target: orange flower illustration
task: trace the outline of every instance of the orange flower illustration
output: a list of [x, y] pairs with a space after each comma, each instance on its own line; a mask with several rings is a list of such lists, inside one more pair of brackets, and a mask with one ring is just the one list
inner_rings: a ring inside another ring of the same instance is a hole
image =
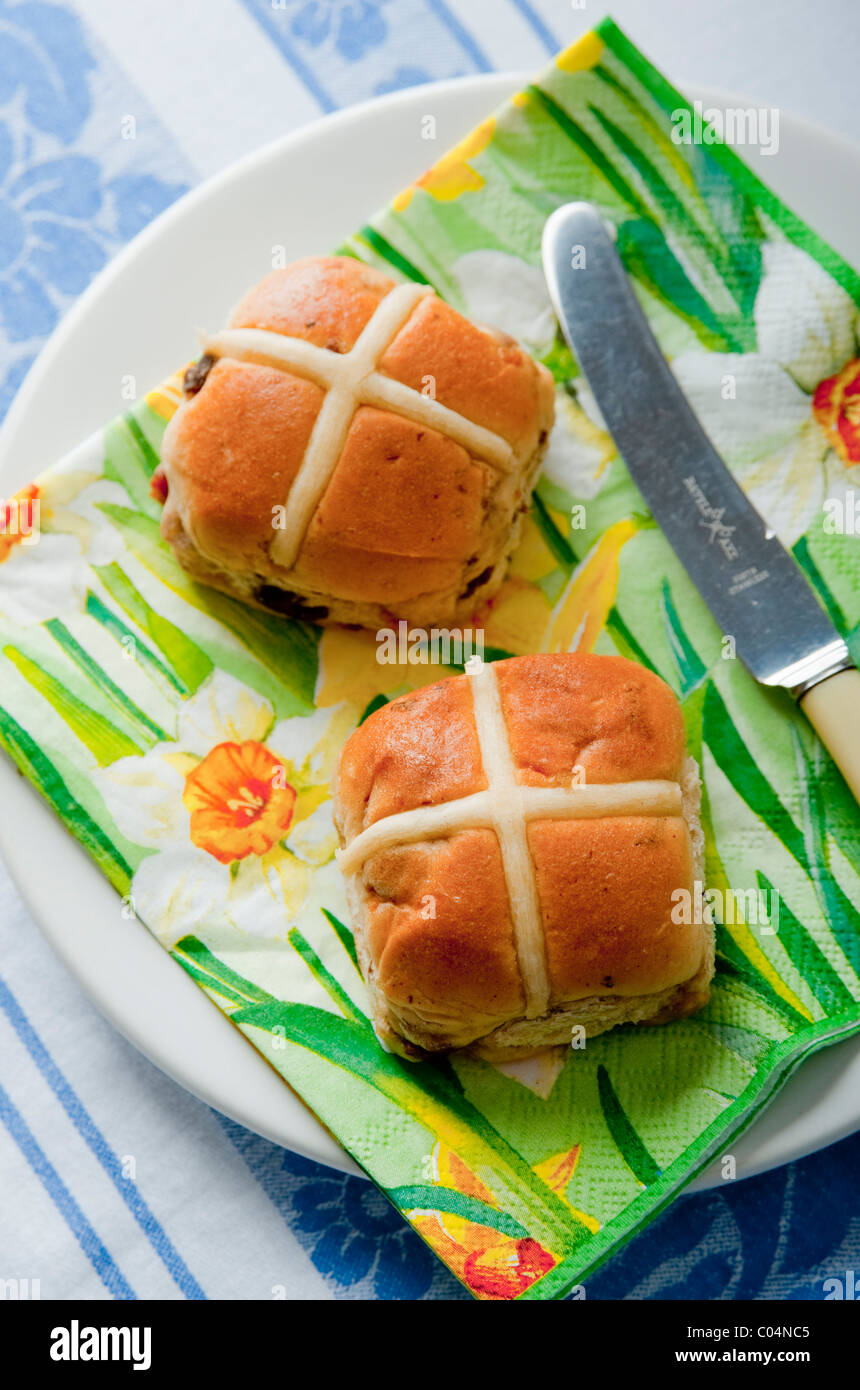
[[5, 502], [0, 502], [0, 565], [8, 559], [16, 545], [21, 544], [23, 540], [33, 535], [38, 525], [39, 501], [39, 488], [34, 484], [30, 484]]
[[134, 873], [131, 892], [140, 915], [164, 944], [171, 946], [212, 913], [252, 938], [282, 940], [303, 910], [313, 881], [312, 869], [332, 866], [338, 837], [332, 820], [329, 786], [341, 745], [356, 721], [354, 705], [279, 719], [269, 699], [224, 671], [216, 670], [180, 705], [174, 737], [159, 742], [142, 755], [124, 757], [95, 773], [97, 787], [122, 835], [149, 851]]
[[90, 469], [82, 468], [76, 454], [9, 498], [0, 500], [0, 564], [3, 568], [3, 584], [0, 596], [0, 615], [11, 623], [28, 627], [81, 611], [92, 578], [90, 566], [110, 565], [124, 545], [118, 531], [106, 526], [98, 504], [117, 501], [122, 492], [117, 483]]
[[[479, 1300], [508, 1300], [516, 1298], [561, 1261], [560, 1257], [529, 1236], [513, 1237], [463, 1216], [437, 1210], [413, 1210], [407, 1213], [411, 1222], [433, 1249]], [[498, 1204], [492, 1192], [456, 1153], [439, 1142], [432, 1154], [433, 1182], [448, 1191], [454, 1190], [498, 1211]], [[535, 1172], [566, 1202], [565, 1191], [574, 1173], [580, 1153], [578, 1144], [568, 1151], [552, 1156], [535, 1166]], [[584, 1213], [575, 1212], [591, 1230], [599, 1230], [599, 1223]]]
[[[673, 372], [710, 438], [728, 463], [753, 504], [787, 547], [822, 520], [822, 509], [833, 503], [846, 504], [860, 477], [860, 325], [855, 299], [820, 265], [798, 246], [773, 238], [762, 243], [763, 276], [755, 300], [756, 351], [744, 353], [721, 353], [684, 350], [672, 359]], [[730, 404], [724, 393], [731, 384]]]
[[182, 801], [190, 814], [190, 836], [193, 843], [225, 864], [253, 855], [265, 855], [286, 835], [292, 819], [297, 791], [286, 781], [284, 765], [262, 744], [252, 739], [239, 744], [228, 742], [217, 744], [186, 778]]
[[849, 467], [860, 462], [860, 358], [854, 357], [840, 371], [820, 382], [813, 396], [813, 414], [841, 459]]
[[516, 1297], [555, 1266], [557, 1259], [532, 1238], [523, 1238], [514, 1242], [509, 1240], [470, 1253], [465, 1259], [461, 1276], [466, 1284], [480, 1299], [511, 1299]]

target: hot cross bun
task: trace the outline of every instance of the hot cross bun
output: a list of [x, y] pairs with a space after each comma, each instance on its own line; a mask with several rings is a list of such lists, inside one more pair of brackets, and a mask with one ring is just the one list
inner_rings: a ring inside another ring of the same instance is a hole
[[341, 622], [379, 629], [394, 618], [425, 626], [465, 621], [480, 602], [498, 589], [517, 539], [553, 421], [554, 395], [551, 375], [508, 336], [470, 322], [425, 285], [395, 281], [351, 257], [309, 258], [270, 274], [245, 296], [222, 331], [203, 338], [203, 357], [186, 373], [186, 398], [166, 430], [154, 492], [165, 500], [161, 531], [192, 576], [260, 607], [318, 622]]

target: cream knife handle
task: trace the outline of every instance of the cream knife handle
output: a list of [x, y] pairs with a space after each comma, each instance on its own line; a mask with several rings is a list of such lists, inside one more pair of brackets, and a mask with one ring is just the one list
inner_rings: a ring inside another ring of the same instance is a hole
[[856, 799], [860, 804], [860, 669], [848, 668], [824, 679], [812, 686], [800, 699], [801, 708], [834, 759]]

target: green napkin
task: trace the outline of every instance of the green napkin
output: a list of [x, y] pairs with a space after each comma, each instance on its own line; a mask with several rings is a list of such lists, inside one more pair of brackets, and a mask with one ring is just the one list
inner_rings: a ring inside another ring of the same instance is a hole
[[[703, 1014], [659, 1029], [622, 1028], [538, 1063], [501, 1070], [469, 1056], [413, 1066], [381, 1051], [370, 1027], [335, 857], [328, 784], [340, 746], [370, 705], [446, 672], [421, 664], [379, 665], [373, 634], [317, 629], [258, 613], [189, 581], [159, 537], [159, 507], [148, 496], [164, 426], [180, 398], [174, 378], [7, 503], [0, 545], [0, 742], [123, 897], [123, 915], [135, 913], [309, 1105], [476, 1298], [563, 1297], [731, 1144], [805, 1055], [860, 1029], [860, 847], [857, 806], [789, 696], [755, 686], [710, 617], [631, 483], [552, 317], [539, 268], [540, 227], [556, 205], [587, 198], [615, 225], [619, 248], [644, 308], [684, 387], [737, 478], [793, 553], [856, 654], [860, 603], [852, 489], [860, 479], [859, 277], [707, 130], [685, 142], [684, 101], [610, 21], [603, 21], [357, 234], [344, 249], [398, 276], [426, 280], [461, 310], [511, 331], [551, 368], [558, 383], [558, 422], [522, 544], [503, 590], [482, 616], [489, 655], [576, 648], [628, 655], [657, 671], [678, 692], [705, 786], [708, 903], [716, 912], [719, 959], [713, 997]], [[238, 838], [227, 802], [251, 781], [282, 799], [259, 818], [253, 847]], [[272, 791], [272, 767], [283, 766], [290, 791]]]

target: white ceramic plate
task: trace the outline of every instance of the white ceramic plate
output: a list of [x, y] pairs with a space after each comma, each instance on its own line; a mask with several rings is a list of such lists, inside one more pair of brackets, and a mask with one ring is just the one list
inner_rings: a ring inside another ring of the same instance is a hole
[[[523, 80], [515, 75], [488, 75], [409, 90], [333, 115], [266, 148], [215, 178], [172, 207], [120, 254], [75, 305], [32, 368], [0, 432], [0, 495], [7, 495], [121, 410], [120, 381], [131, 373], [143, 392], [194, 353], [196, 325], [218, 323], [240, 294], [270, 266], [273, 246], [284, 246], [288, 258], [329, 249], [454, 142]], [[106, 1017], [159, 1067], [206, 1102], [253, 1130], [294, 1151], [343, 1170], [359, 1170], [293, 1093], [138, 922], [122, 920], [114, 893], [83, 851], [7, 761], [0, 758], [0, 844], [24, 898], [54, 948]], [[811, 1059], [734, 1149], [740, 1177], [750, 1175], [823, 1147], [860, 1127], [860, 1041], [854, 1040]], [[782, 117], [779, 154], [751, 159], [768, 182], [850, 260], [860, 264], [860, 226], [843, 191], [860, 186], [860, 149], [811, 126]], [[708, 105], [749, 105], [744, 100], [691, 87], [690, 94]], [[438, 135], [432, 144], [421, 138], [422, 116], [435, 115]], [[699, 1178], [700, 1188], [720, 1181], [716, 1170]]]

